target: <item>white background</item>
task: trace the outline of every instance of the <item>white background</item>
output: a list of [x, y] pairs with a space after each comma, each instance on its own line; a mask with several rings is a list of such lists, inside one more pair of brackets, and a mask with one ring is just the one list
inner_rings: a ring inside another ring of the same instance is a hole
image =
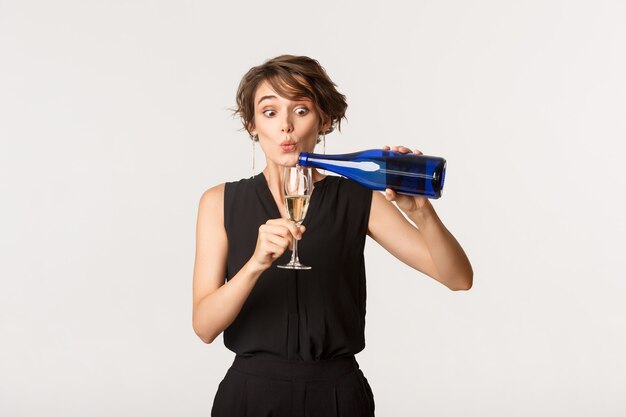
[[626, 135], [626, 2], [620, 1], [387, 1], [375, 4], [353, 1], [268, 2], [0, 0], [0, 416], [208, 416], [216, 388], [233, 358], [220, 339], [205, 346], [191, 328], [191, 285], [197, 204], [205, 188], [251, 175], [251, 142], [230, 113], [239, 79], [251, 67], [282, 53], [309, 55], [319, 60], [349, 100], [348, 123], [327, 138], [327, 154], [403, 144], [449, 160], [445, 195], [433, 205], [463, 246], [473, 263], [475, 286], [470, 292], [453, 292], [395, 260], [370, 240], [366, 249], [368, 275], [367, 348], [357, 357], [374, 391], [378, 416], [626, 416], [626, 320], [624, 258], [624, 143]]

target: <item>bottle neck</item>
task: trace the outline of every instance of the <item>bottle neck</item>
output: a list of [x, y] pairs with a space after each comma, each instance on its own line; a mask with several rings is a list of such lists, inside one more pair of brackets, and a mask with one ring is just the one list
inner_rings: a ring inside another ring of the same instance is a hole
[[332, 161], [348, 161], [353, 160], [356, 155], [361, 153], [340, 154], [330, 155], [305, 152], [301, 152], [298, 158], [298, 164], [304, 166], [316, 166], [315, 163], [322, 163]]
[[300, 153], [298, 160], [298, 164], [307, 167], [311, 167], [331, 170], [336, 173], [343, 174], [345, 170], [357, 170], [365, 172], [374, 172], [380, 169], [380, 164], [370, 160], [355, 160], [355, 154], [326, 155], [322, 154], [306, 153]]

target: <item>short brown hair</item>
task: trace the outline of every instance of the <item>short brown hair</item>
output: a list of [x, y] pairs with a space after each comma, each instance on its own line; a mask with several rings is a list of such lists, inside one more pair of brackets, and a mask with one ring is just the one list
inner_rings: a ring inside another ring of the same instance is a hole
[[263, 81], [267, 81], [278, 94], [290, 100], [309, 99], [314, 103], [322, 121], [330, 120], [330, 125], [327, 130], [319, 133], [326, 134], [332, 132], [336, 126], [340, 130], [341, 120], [345, 118], [345, 114], [347, 107], [346, 97], [337, 91], [335, 83], [330, 79], [325, 70], [317, 60], [304, 56], [282, 55], [267, 61], [262, 65], [251, 68], [244, 76], [239, 85], [236, 97], [236, 105], [235, 114], [239, 115], [246, 131], [250, 125], [254, 126], [254, 98], [257, 88]]

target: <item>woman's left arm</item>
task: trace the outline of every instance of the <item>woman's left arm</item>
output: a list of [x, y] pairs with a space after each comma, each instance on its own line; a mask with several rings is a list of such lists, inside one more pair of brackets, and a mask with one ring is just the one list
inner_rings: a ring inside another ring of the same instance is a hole
[[[368, 234], [395, 257], [418, 271], [422, 272], [440, 282], [452, 290], [467, 290], [471, 288], [473, 280], [473, 273], [471, 265], [460, 244], [442, 223], [429, 200], [424, 197], [412, 196], [397, 194], [388, 188], [384, 195], [378, 192], [374, 192], [371, 205], [370, 217], [368, 227]], [[405, 153], [412, 152], [408, 148], [400, 146], [391, 148], [385, 145], [384, 149]], [[411, 222], [406, 219], [398, 209], [405, 213]], [[396, 201], [397, 207], [391, 201]], [[420, 154], [420, 150], [414, 152]]]

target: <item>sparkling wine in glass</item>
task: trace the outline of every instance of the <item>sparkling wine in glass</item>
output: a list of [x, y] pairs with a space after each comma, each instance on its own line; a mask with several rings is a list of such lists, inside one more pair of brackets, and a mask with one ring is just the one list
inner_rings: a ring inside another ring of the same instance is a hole
[[[298, 228], [302, 223], [307, 213], [313, 185], [311, 168], [303, 167], [298, 165], [294, 167], [284, 167], [283, 174], [283, 195], [285, 199], [286, 208], [289, 218]], [[278, 265], [279, 268], [290, 269], [298, 269], [302, 270], [311, 269], [311, 267], [301, 264], [298, 257], [297, 246], [298, 240], [294, 239], [292, 256], [290, 262], [284, 265]]]

